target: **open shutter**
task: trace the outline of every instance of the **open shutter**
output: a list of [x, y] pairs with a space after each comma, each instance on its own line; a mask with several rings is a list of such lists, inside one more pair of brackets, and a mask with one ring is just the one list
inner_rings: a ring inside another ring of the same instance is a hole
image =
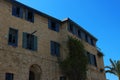
[[60, 24], [58, 23], [56, 23], [56, 31], [59, 32]]
[[48, 28], [51, 29], [51, 21], [52, 20], [48, 19]]
[[16, 6], [14, 5], [12, 5], [12, 15], [16, 15]]
[[37, 36], [34, 36], [34, 50], [37, 51]]
[[23, 32], [23, 41], [22, 39], [23, 43], [22, 46], [23, 48], [27, 48], [27, 33]]

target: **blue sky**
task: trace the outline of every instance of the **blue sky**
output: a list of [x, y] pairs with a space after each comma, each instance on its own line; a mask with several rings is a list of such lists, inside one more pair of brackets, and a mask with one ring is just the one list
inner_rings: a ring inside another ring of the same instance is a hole
[[[105, 65], [110, 65], [109, 59], [111, 58], [114, 60], [120, 60], [120, 24], [120, 0], [16, 0], [23, 3], [27, 5], [45, 13], [52, 16], [57, 18], [61, 20], [68, 17], [70, 18], [92, 34], [96, 37], [98, 38], [97, 46], [100, 47], [105, 56], [104, 57], [104, 61]], [[111, 74], [107, 74], [107, 78], [110, 80], [118, 80], [117, 77]]]

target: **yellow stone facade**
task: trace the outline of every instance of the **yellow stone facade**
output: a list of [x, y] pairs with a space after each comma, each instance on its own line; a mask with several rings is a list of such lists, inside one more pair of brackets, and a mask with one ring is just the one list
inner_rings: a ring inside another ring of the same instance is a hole
[[[27, 21], [24, 19], [16, 17], [12, 15], [12, 2], [8, 0], [0, 0], [0, 80], [6, 80], [6, 73], [13, 73], [14, 75], [14, 79], [12, 80], [29, 80], [29, 71], [31, 70], [35, 71], [35, 75], [37, 75], [35, 78], [35, 80], [60, 80], [60, 76], [63, 76], [59, 68], [59, 64], [57, 62], [57, 57], [50, 54], [50, 40], [60, 43], [60, 54], [62, 59], [66, 59], [65, 58], [67, 55], [68, 51], [66, 45], [67, 40], [67, 36], [70, 35], [77, 38], [77, 37], [69, 32], [67, 28], [68, 26], [68, 20], [62, 21], [56, 19], [50, 16], [44, 15], [44, 16], [37, 13], [34, 14], [34, 23]], [[98, 51], [96, 47], [89, 44], [83, 40], [80, 39], [84, 44], [86, 50], [92, 53], [96, 56], [97, 66], [97, 67], [90, 65], [89, 64], [89, 69], [87, 73], [88, 76], [88, 80], [106, 80], [104, 71], [100, 73], [100, 69], [104, 69], [103, 57], [100, 57], [97, 55], [99, 51]], [[33, 35], [37, 36], [38, 40], [38, 46], [37, 51], [33, 51], [26, 49], [22, 48], [22, 39], [23, 37], [22, 33], [24, 32], [31, 33], [35, 31], [38, 31]], [[13, 28], [18, 30], [18, 46], [16, 47], [9, 45], [8, 46], [8, 42], [9, 28]], [[60, 26], [60, 31], [58, 32], [52, 30], [48, 28], [48, 21], [49, 17], [51, 20], [52, 18], [56, 20], [61, 23]]]

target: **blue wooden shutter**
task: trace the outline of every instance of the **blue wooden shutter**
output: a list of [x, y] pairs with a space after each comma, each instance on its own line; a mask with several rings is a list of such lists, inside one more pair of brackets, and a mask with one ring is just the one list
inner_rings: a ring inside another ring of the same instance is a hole
[[52, 40], [50, 44], [51, 46], [51, 55], [54, 55], [55, 53], [55, 46], [53, 41]]
[[56, 23], [56, 31], [59, 32], [60, 24], [58, 23]]
[[37, 36], [34, 36], [34, 50], [37, 51], [37, 44], [38, 46], [37, 41]]
[[51, 29], [51, 21], [52, 20], [48, 19], [48, 28]]
[[73, 34], [77, 35], [76, 27], [74, 25], [73, 28]]
[[91, 39], [88, 35], [88, 43], [91, 44]]
[[12, 5], [12, 15], [16, 16], [16, 6], [14, 5]]
[[23, 40], [22, 44], [23, 42], [22, 46], [23, 48], [27, 48], [27, 33], [23, 32], [23, 38], [22, 42]]
[[15, 39], [15, 46], [18, 46], [18, 30], [16, 30]]
[[20, 16], [19, 14], [20, 18], [23, 18], [23, 10], [24, 9], [20, 8]]
[[25, 19], [28, 20], [28, 10], [26, 10], [25, 13]]

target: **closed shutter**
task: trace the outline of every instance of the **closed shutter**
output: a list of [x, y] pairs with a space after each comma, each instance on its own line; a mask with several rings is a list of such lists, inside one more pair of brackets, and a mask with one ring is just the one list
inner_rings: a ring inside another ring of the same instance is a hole
[[23, 10], [24, 9], [20, 8], [20, 16], [19, 14], [20, 18], [23, 18]]
[[60, 24], [58, 23], [56, 23], [56, 31], [59, 32]]
[[77, 35], [76, 27], [74, 25], [73, 28], [73, 34]]
[[88, 43], [91, 44], [91, 39], [88, 35]]
[[51, 29], [51, 21], [52, 20], [48, 19], [48, 28]]
[[15, 46], [18, 46], [18, 30], [16, 30], [15, 39]]
[[37, 36], [34, 36], [34, 49], [33, 50], [37, 51], [37, 44], [38, 46], [37, 41]]
[[27, 48], [27, 33], [23, 32], [23, 38], [22, 42], [23, 40], [22, 44], [23, 42], [22, 46], [23, 48]]
[[85, 33], [83, 32], [81, 32], [81, 36], [84, 41], [85, 39]]
[[12, 15], [16, 15], [16, 6], [14, 5], [12, 5]]

